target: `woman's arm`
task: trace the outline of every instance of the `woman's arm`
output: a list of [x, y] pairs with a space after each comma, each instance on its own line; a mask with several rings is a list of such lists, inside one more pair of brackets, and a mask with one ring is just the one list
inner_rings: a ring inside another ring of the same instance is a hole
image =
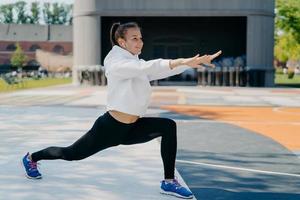
[[107, 75], [111, 75], [126, 79], [127, 78], [140, 77], [138, 76], [145, 75], [158, 74], [158, 73], [171, 70], [169, 66], [169, 60], [161, 59], [149, 60], [149, 61], [130, 59], [132, 58], [124, 58], [120, 57], [118, 58], [108, 58], [104, 60], [104, 64], [106, 72]]
[[152, 78], [159, 77], [167, 77], [173, 75], [178, 74], [184, 71], [187, 67], [186, 66], [192, 67], [194, 68], [201, 67], [201, 64], [211, 65], [211, 60], [219, 55], [215, 54], [213, 55], [209, 55], [201, 56], [197, 55], [191, 58], [182, 58], [171, 60], [161, 59], [157, 59], [148, 61], [131, 59], [132, 58], [117, 57], [111, 58], [113, 57], [108, 57], [104, 60], [104, 64], [106, 71], [106, 75], [112, 75], [117, 76], [121, 78], [130, 78], [137, 77], [143, 75], [147, 75], [150, 80], [152, 75]]
[[166, 71], [157, 73], [158, 74], [154, 74], [148, 75], [148, 77], [149, 81], [162, 79], [172, 76], [179, 74], [192, 67], [186, 65], [182, 65], [180, 66], [176, 66], [178, 67], [171, 69], [172, 68], [170, 67], [171, 70]]
[[223, 51], [218, 51], [218, 52], [212, 55], [207, 55], [199, 56], [199, 54], [191, 58], [182, 58], [171, 60], [170, 61], [169, 65], [171, 69], [173, 69], [177, 67], [182, 65], [186, 65], [191, 67], [193, 68], [197, 68], [202, 67], [202, 64], [204, 64], [211, 67], [214, 67], [214, 65], [210, 62], [214, 59], [219, 56], [222, 52]]
[[222, 53], [221, 51], [218, 52], [212, 55], [206, 55], [199, 57], [201, 56], [197, 55], [191, 58], [181, 58], [170, 60], [169, 61], [169, 66], [171, 70], [163, 72], [160, 72], [156, 74], [152, 74], [148, 76], [148, 77], [150, 81], [155, 80], [164, 79], [162, 78], [167, 78], [167, 77], [179, 74], [183, 72], [187, 69], [190, 68], [198, 68], [203, 67], [202, 64], [204, 64], [211, 67], [215, 67], [213, 66], [215, 65], [211, 64], [211, 61]]

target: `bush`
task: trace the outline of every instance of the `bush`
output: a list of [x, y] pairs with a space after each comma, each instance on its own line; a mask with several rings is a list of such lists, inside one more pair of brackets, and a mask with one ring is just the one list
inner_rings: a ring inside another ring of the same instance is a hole
[[288, 72], [288, 79], [293, 79], [295, 72], [294, 74], [294, 70], [289, 69]]

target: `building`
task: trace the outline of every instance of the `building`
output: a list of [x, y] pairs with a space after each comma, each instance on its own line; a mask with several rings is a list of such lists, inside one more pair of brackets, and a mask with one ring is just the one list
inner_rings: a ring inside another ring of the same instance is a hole
[[40, 64], [36, 61], [35, 52], [38, 49], [59, 54], [64, 55], [72, 54], [73, 50], [72, 33], [72, 26], [56, 25], [35, 25], [25, 24], [21, 25], [17, 24], [0, 24], [0, 72], [9, 69], [10, 65], [10, 59], [13, 53], [16, 48], [16, 42], [18, 42], [26, 55], [28, 56], [27, 67], [32, 67], [37, 66]]
[[82, 66], [97, 65], [101, 65], [105, 56], [111, 47], [109, 37], [109, 30], [112, 23], [118, 21], [122, 22], [135, 21], [139, 23], [141, 27], [145, 44], [141, 57], [145, 59], [160, 58], [171, 58], [192, 56], [197, 53], [212, 53], [220, 49], [223, 50], [223, 57], [230, 57], [245, 56], [246, 60], [246, 70], [255, 82], [259, 82], [259, 86], [274, 86], [273, 54], [274, 38], [274, 8], [275, 4], [274, 0], [162, 0], [91, 0], [87, 1], [83, 0], [75, 0], [73, 16], [74, 58], [73, 83], [78, 83], [78, 78], [76, 69]]

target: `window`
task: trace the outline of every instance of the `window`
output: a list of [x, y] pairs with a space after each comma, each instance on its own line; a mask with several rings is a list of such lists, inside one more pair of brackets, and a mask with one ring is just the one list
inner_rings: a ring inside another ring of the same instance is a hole
[[10, 65], [11, 63], [9, 59], [5, 59], [3, 62], [4, 65]]
[[52, 51], [59, 54], [63, 54], [64, 52], [64, 48], [63, 47], [59, 45], [55, 45]]
[[37, 49], [41, 49], [41, 47], [39, 46], [40, 45], [34, 44], [30, 47], [29, 51], [32, 51], [33, 52], [37, 50]]
[[6, 48], [7, 51], [15, 51], [16, 49], [16, 45], [14, 44], [9, 44]]

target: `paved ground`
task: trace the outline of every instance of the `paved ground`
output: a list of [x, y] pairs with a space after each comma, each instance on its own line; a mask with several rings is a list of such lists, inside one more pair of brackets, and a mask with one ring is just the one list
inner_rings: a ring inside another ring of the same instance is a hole
[[[284, 199], [300, 199], [300, 163], [297, 155], [300, 151], [299, 132], [300, 120], [299, 116], [300, 98], [300, 89], [219, 88], [193, 87], [159, 87], [154, 89], [150, 108], [146, 115], [168, 117], [175, 119], [178, 125], [178, 141], [177, 170], [194, 193], [197, 199], [259, 199], [263, 200]], [[104, 112], [106, 88], [100, 87], [86, 87], [60, 86], [43, 89], [38, 89], [12, 93], [0, 94], [0, 133], [1, 137], [0, 156], [0, 164], [2, 171], [0, 175], [0, 199], [107, 199], [174, 199], [170, 197], [158, 194], [158, 187], [162, 174], [158, 139], [143, 145], [121, 146], [103, 151], [92, 157], [78, 162], [52, 161], [42, 161], [41, 171], [44, 175], [44, 179], [40, 181], [32, 181], [24, 178], [22, 168], [18, 163], [20, 158], [25, 151], [33, 151], [49, 145], [67, 145], [88, 130], [98, 115]]]

